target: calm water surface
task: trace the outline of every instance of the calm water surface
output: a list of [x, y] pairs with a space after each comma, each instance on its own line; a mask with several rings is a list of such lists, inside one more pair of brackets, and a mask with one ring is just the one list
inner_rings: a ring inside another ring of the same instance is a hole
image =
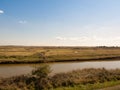
[[[61, 72], [66, 72], [78, 69], [91, 68], [103, 68], [103, 67], [107, 69], [113, 69], [120, 68], [120, 61], [89, 61], [91, 62], [87, 61], [85, 62], [73, 62], [57, 63], [51, 63], [47, 64], [51, 67], [52, 72], [50, 73], [53, 74]], [[0, 77], [9, 77], [19, 75], [26, 74], [30, 73], [32, 69], [34, 69], [35, 66], [40, 66], [45, 64], [8, 64], [10, 65], [1, 64], [0, 67]]]

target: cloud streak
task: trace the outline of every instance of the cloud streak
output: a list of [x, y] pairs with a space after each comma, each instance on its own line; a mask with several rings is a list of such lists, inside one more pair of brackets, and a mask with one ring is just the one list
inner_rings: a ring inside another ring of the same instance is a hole
[[87, 36], [81, 37], [62, 37], [58, 36], [60, 37], [56, 37], [56, 40], [65, 41], [120, 41], [120, 37], [112, 37], [104, 38], [95, 36], [91, 37], [85, 37]]
[[0, 14], [3, 14], [5, 12], [2, 10], [0, 10]]
[[26, 20], [21, 20], [17, 23], [24, 24], [28, 23], [27, 22]]

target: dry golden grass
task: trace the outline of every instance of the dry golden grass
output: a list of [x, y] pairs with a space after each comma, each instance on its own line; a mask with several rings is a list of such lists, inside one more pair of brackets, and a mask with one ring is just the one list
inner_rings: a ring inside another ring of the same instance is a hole
[[5, 60], [9, 61], [10, 60], [17, 60], [21, 61], [19, 60], [25, 61], [23, 60], [29, 61], [29, 60], [34, 62], [34, 60], [43, 60], [43, 59], [47, 61], [47, 62], [52, 61], [64, 61], [68, 60], [69, 61], [80, 60], [84, 59], [82, 60], [93, 60], [91, 59], [95, 60], [108, 59], [119, 59], [120, 57], [120, 48], [118, 47], [36, 47], [28, 46], [30, 47], [20, 46], [1, 46], [0, 49], [0, 61], [5, 61]]

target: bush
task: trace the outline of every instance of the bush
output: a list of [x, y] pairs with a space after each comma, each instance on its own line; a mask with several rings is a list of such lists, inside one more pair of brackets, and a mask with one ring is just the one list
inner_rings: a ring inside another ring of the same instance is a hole
[[47, 65], [43, 65], [45, 66], [40, 66], [36, 68], [32, 71], [32, 75], [33, 75], [38, 78], [46, 78], [49, 74], [51, 71], [49, 66]]

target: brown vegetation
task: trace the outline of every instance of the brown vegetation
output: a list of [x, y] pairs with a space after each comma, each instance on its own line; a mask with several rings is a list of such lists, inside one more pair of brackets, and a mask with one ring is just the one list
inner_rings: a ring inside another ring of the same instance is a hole
[[60, 87], [67, 86], [72, 86], [82, 84], [80, 85], [92, 84], [99, 83], [103, 83], [109, 81], [116, 81], [120, 80], [120, 69], [112, 70], [107, 70], [103, 68], [101, 69], [96, 69], [90, 68], [92, 69], [75, 70], [70, 72], [64, 73], [59, 73], [55, 75], [51, 76], [49, 76], [50, 70], [49, 66], [43, 66], [39, 67], [33, 70], [31, 74], [29, 75], [25, 75], [14, 77], [4, 79], [0, 79], [0, 90], [19, 90], [17, 89], [24, 90], [43, 90]]

